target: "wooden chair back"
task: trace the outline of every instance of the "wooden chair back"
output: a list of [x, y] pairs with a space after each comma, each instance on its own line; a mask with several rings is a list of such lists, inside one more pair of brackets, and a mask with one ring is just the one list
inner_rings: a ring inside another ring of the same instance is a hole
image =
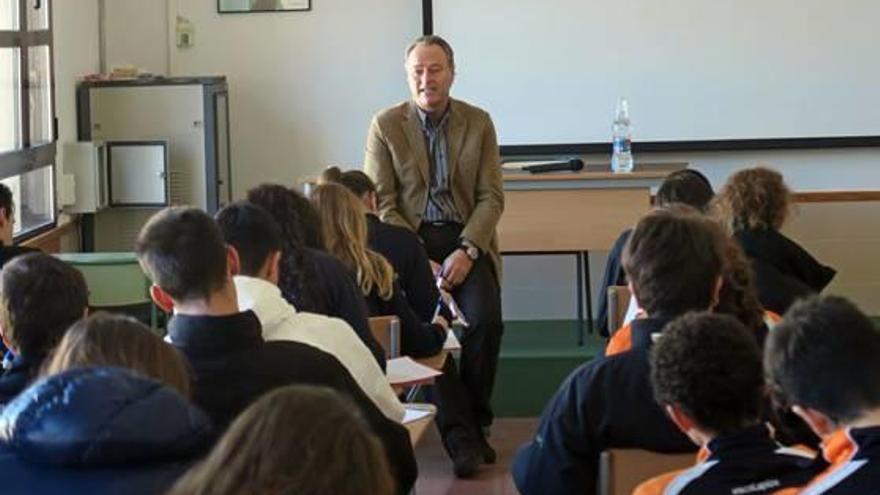
[[600, 458], [598, 495], [630, 495], [639, 484], [661, 474], [690, 467], [696, 463], [696, 453], [676, 454], [663, 454], [640, 449], [611, 449], [602, 452]]
[[631, 293], [628, 286], [623, 285], [621, 286], [609, 286], [607, 290], [607, 328], [609, 336], [613, 335], [617, 330], [623, 326], [629, 303], [631, 297]]
[[386, 359], [391, 359], [400, 356], [400, 322], [397, 316], [389, 315], [391, 316], [379, 316], [369, 318], [369, 324], [372, 335], [381, 346], [385, 352]]

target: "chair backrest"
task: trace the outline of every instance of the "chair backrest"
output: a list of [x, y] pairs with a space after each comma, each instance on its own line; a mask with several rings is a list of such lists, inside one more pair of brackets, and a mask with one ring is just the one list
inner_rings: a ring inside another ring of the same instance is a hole
[[381, 346], [385, 352], [386, 360], [400, 356], [400, 322], [398, 316], [381, 316], [369, 318], [369, 324], [372, 335]]
[[617, 330], [623, 326], [629, 304], [631, 293], [628, 286], [623, 285], [621, 286], [609, 286], [607, 290], [607, 318], [608, 332], [609, 336], [614, 334]]
[[150, 281], [143, 272], [134, 252], [96, 252], [90, 253], [69, 252], [55, 254], [56, 257], [76, 268], [83, 274], [89, 290], [89, 307], [100, 309], [129, 308], [142, 305], [150, 307], [150, 317], [152, 328], [156, 327], [157, 312], [149, 293]]
[[602, 452], [600, 459], [599, 482], [598, 491], [599, 495], [630, 495], [639, 484], [661, 474], [694, 466], [697, 457], [694, 453], [678, 454], [663, 454], [640, 449], [611, 449]]

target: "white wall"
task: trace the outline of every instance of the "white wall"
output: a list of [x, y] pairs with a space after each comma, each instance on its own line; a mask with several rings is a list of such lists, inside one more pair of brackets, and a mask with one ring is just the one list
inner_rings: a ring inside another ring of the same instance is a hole
[[[116, 60], [149, 65], [169, 64], [172, 75], [224, 74], [229, 78], [234, 192], [240, 198], [248, 188], [265, 181], [290, 183], [316, 173], [328, 163], [359, 166], [370, 115], [379, 108], [407, 97], [402, 68], [402, 51], [407, 42], [421, 32], [420, 2], [409, 0], [385, 0], [377, 3], [354, 0], [313, 1], [311, 12], [217, 15], [215, 0], [109, 0], [107, 44]], [[715, 153], [689, 153], [636, 156], [636, 160], [685, 160], [706, 173], [717, 188], [731, 171], [763, 160], [781, 169], [794, 190], [878, 189], [880, 185], [880, 152], [876, 149]], [[572, 257], [507, 257], [502, 295], [507, 319], [571, 318], [574, 314], [574, 262]], [[863, 302], [872, 311], [880, 315], [880, 274], [867, 280], [850, 266], [836, 278], [834, 289]], [[169, 48], [158, 39], [165, 30], [157, 19], [174, 19], [179, 15], [193, 22], [195, 47], [187, 49]], [[836, 223], [857, 233], [859, 226], [845, 216], [821, 219], [820, 229]], [[124, 27], [143, 17], [150, 31], [137, 41]], [[460, 83], [472, 66], [481, 62], [463, 56], [457, 60]], [[594, 281], [601, 274], [605, 253], [594, 253], [592, 267]], [[638, 137], [640, 110], [636, 106], [631, 110]], [[833, 257], [847, 252], [839, 243], [831, 252]], [[603, 161], [608, 157], [594, 156], [589, 161]], [[828, 248], [819, 254], [828, 257]]]
[[351, 0], [315, 1], [310, 12], [217, 14], [215, 0], [188, 0], [179, 2], [172, 11], [194, 23], [194, 48], [172, 50], [171, 65], [173, 75], [224, 74], [229, 79], [234, 194], [240, 198], [249, 187], [268, 181], [291, 183], [307, 175], [314, 175], [330, 163], [359, 167], [363, 157], [363, 148], [370, 117], [374, 112], [407, 97], [403, 68], [403, 48], [420, 30], [420, 2], [409, 0], [385, 0], [378, 2]]
[[157, 74], [168, 75], [168, 5], [166, 0], [103, 0], [105, 21], [105, 41], [106, 71], [111, 71], [115, 66], [133, 65], [139, 67], [142, 71]]
[[55, 89], [56, 114], [59, 120], [58, 152], [59, 174], [63, 166], [61, 154], [61, 148], [64, 142], [72, 142], [77, 140], [76, 111], [76, 99], [75, 94], [76, 80], [84, 75], [99, 72], [98, 25], [98, 0], [87, 0], [65, 1], [52, 1], [53, 13]]

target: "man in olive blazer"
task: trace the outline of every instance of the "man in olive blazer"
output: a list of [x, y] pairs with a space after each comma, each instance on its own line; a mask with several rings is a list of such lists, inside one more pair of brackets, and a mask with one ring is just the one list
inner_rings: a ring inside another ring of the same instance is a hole
[[[495, 275], [500, 279], [502, 267], [495, 229], [504, 206], [499, 152], [493, 123], [485, 111], [461, 101], [449, 99], [448, 154], [451, 192], [457, 209], [467, 220], [461, 235], [490, 257]], [[368, 137], [365, 170], [377, 184], [377, 192], [382, 220], [417, 231], [422, 222], [428, 198], [430, 175], [430, 163], [416, 103], [408, 101], [382, 111], [373, 118]]]
[[446, 366], [436, 388], [436, 401], [439, 407], [437, 422], [459, 477], [468, 477], [481, 462], [494, 462], [495, 456], [484, 435], [493, 418], [490, 402], [503, 328], [501, 317], [500, 291], [501, 261], [495, 229], [503, 209], [504, 202], [498, 145], [493, 123], [485, 111], [448, 96], [454, 77], [454, 57], [451, 47], [439, 36], [425, 36], [414, 41], [406, 50], [406, 68], [412, 99], [379, 112], [372, 120], [367, 141], [364, 168], [376, 183], [381, 220], [416, 231], [423, 240], [430, 259], [434, 262], [441, 285], [452, 293], [470, 325], [463, 331], [460, 378], [453, 365]]

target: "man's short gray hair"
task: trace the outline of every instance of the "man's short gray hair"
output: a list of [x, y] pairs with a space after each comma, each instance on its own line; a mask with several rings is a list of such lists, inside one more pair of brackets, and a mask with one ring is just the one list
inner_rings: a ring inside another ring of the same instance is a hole
[[405, 53], [405, 61], [415, 47], [422, 44], [439, 46], [443, 50], [446, 55], [450, 68], [454, 71], [455, 67], [453, 47], [444, 39], [437, 35], [425, 35], [416, 39], [407, 46]]

